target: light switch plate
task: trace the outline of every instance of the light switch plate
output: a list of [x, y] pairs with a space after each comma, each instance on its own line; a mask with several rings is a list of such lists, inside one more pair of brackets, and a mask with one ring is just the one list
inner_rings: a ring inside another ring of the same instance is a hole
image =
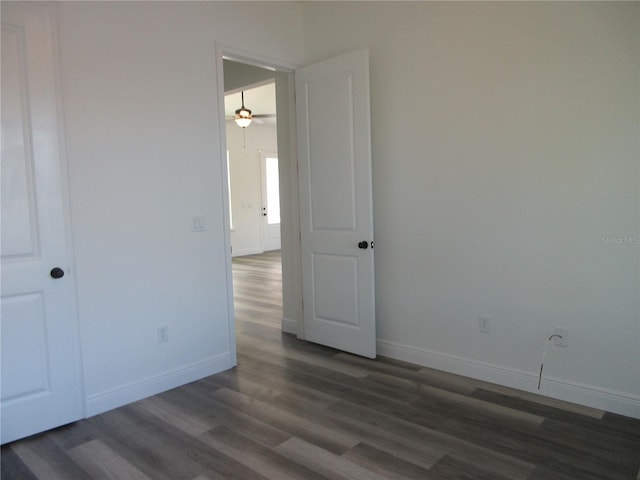
[[479, 331], [483, 333], [490, 333], [491, 329], [490, 324], [490, 317], [484, 315], [480, 315], [479, 318]]
[[204, 216], [193, 216], [192, 219], [192, 232], [202, 232], [206, 231], [206, 220]]

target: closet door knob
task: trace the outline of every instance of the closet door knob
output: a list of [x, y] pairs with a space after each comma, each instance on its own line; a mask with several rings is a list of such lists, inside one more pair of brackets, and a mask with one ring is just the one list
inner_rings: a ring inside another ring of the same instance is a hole
[[58, 279], [63, 277], [65, 273], [62, 269], [58, 267], [54, 267], [50, 272], [50, 276], [55, 279]]

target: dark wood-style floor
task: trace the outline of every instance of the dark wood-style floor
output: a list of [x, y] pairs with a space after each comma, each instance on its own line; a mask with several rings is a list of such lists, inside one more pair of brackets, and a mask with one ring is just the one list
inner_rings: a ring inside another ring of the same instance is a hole
[[640, 421], [383, 358], [372, 361], [300, 341], [279, 331], [282, 312], [279, 252], [233, 259], [237, 322], [239, 367], [173, 390], [61, 428], [2, 447], [2, 479], [123, 479], [209, 480], [224, 479], [493, 479], [561, 480], [592, 479], [640, 479]]

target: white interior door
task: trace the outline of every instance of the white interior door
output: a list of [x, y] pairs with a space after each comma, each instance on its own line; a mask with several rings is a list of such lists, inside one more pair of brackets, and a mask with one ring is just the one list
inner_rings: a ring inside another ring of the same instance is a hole
[[1, 323], [1, 439], [4, 443], [79, 419], [83, 414], [73, 292], [74, 288], [66, 232], [58, 137], [52, 20], [48, 7], [26, 3], [2, 2], [2, 15], [1, 123], [2, 129], [1, 173], [2, 191], [2, 262]]
[[301, 241], [302, 257], [304, 316], [304, 336], [307, 340], [371, 358], [376, 356], [373, 238], [372, 205], [368, 51], [358, 51], [299, 69], [295, 73], [299, 164]]
[[277, 153], [260, 151], [261, 173], [262, 213], [263, 251], [279, 250], [281, 247], [280, 211], [279, 184], [279, 166]]

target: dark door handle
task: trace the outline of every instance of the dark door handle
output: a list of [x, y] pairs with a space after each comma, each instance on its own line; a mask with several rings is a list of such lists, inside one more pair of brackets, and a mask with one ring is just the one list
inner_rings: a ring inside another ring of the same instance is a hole
[[55, 279], [58, 279], [63, 277], [65, 273], [61, 268], [57, 267], [54, 267], [50, 272], [50, 276]]
[[367, 249], [368, 247], [368, 242], [366, 241], [362, 241], [358, 243], [358, 247], [361, 249]]

